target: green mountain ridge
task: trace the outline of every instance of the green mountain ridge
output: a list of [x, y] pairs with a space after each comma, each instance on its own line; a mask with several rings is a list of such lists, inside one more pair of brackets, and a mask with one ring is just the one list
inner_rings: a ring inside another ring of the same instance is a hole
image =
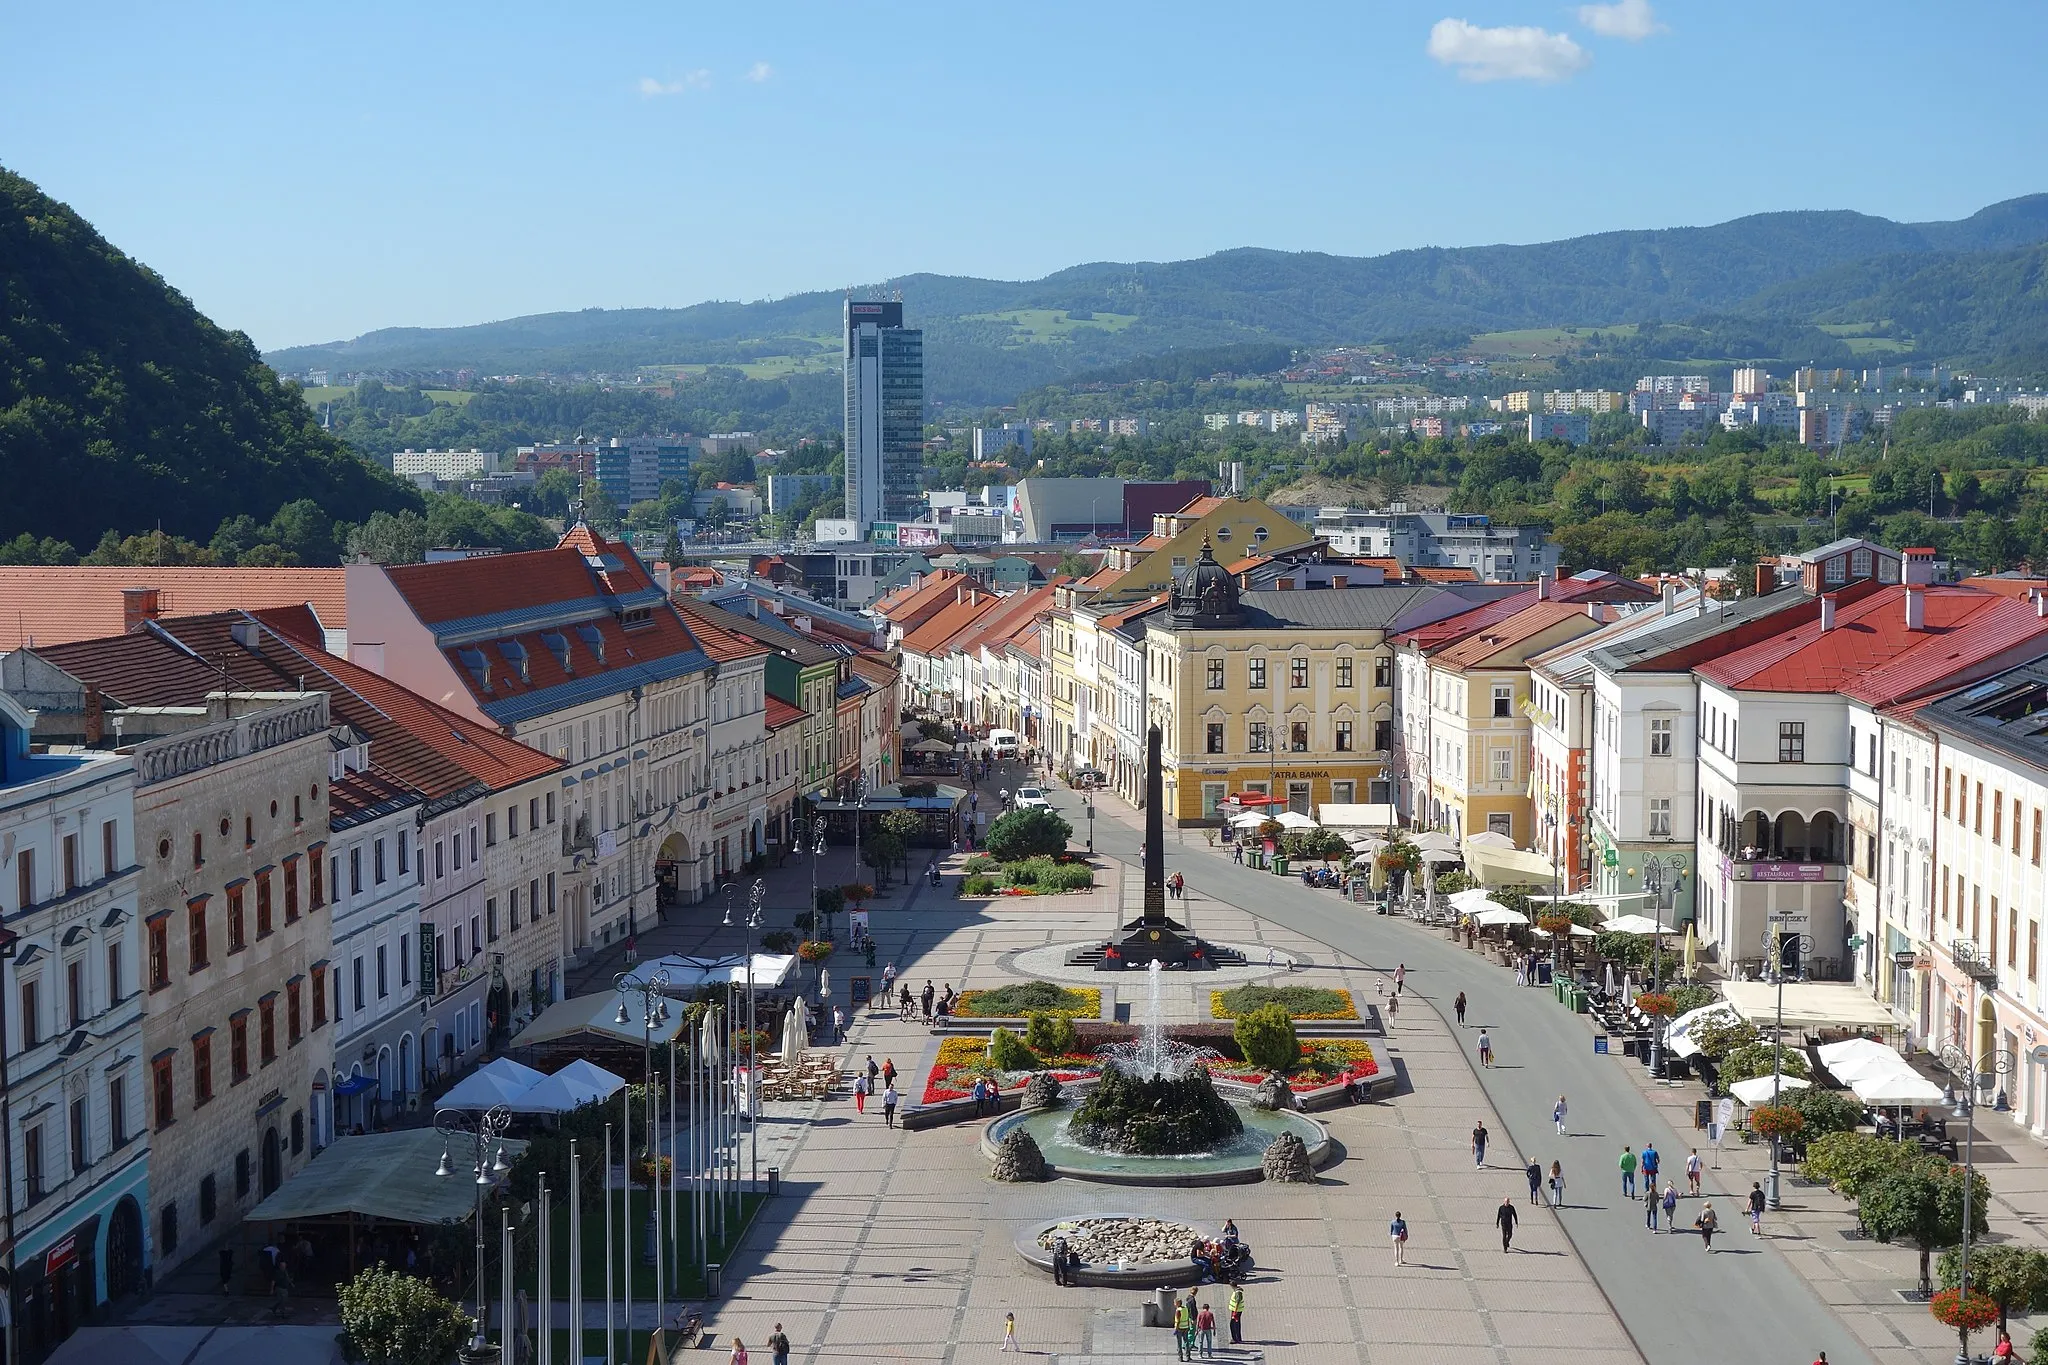
[[[1678, 322], [1715, 314], [1806, 325], [1869, 305], [1924, 270], [2048, 243], [2048, 193], [1997, 203], [1959, 221], [1909, 224], [1846, 210], [1761, 214], [1706, 227], [1616, 231], [1540, 244], [1410, 249], [1367, 258], [1240, 247], [1188, 262], [1086, 263], [1021, 283], [920, 273], [882, 282], [872, 292], [903, 291], [911, 318], [927, 332], [928, 390], [939, 403], [1003, 403], [1026, 389], [1168, 350], [1259, 342], [1303, 347], [1375, 341], [1426, 331], [1483, 332], [1533, 327]], [[769, 355], [827, 355], [840, 323], [841, 293], [820, 291], [754, 303], [713, 302], [675, 309], [583, 310], [444, 329], [383, 329], [348, 341], [281, 349], [265, 357], [281, 370], [422, 370], [473, 367], [486, 372], [625, 372], [644, 365], [730, 365]], [[1932, 335], [1991, 346], [1989, 355], [2025, 357], [2021, 315], [1982, 327], [1939, 316], [1930, 287], [1922, 316]], [[1076, 315], [1056, 339], [1034, 339], [1027, 327], [1003, 319], [1033, 309]], [[1134, 320], [1116, 327], [1086, 325], [1089, 312]], [[2048, 364], [2047, 348], [2030, 362]]]
[[106, 529], [207, 537], [224, 517], [244, 515], [266, 521], [286, 503], [312, 498], [334, 519], [363, 520], [374, 511], [419, 506], [417, 493], [366, 463], [316, 426], [295, 388], [279, 381], [246, 336], [219, 328], [153, 272], [113, 247], [77, 214], [13, 172], [0, 167], [0, 466], [7, 494], [0, 498], [0, 542], [26, 531], [90, 548]]

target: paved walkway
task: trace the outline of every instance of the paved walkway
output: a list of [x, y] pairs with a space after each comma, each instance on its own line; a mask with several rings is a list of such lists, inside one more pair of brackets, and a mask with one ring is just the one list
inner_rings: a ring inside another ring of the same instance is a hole
[[[1619, 1054], [1593, 1055], [1589, 1021], [1563, 1010], [1543, 988], [1515, 988], [1512, 972], [1406, 919], [1374, 916], [1330, 893], [1235, 866], [1197, 830], [1168, 830], [1169, 867], [1184, 871], [1193, 895], [1257, 902], [1266, 916], [1383, 968], [1406, 961], [1411, 992], [1433, 1008], [1402, 1013], [1400, 1033], [1466, 991], [1471, 1024], [1459, 1041], [1476, 1067], [1476, 1025], [1491, 1025], [1499, 1065], [1481, 1076], [1487, 1095], [1506, 1112], [1511, 1135], [1582, 1174], [1564, 1221], [1596, 1277], [1650, 1361], [1810, 1361], [1821, 1348], [1836, 1365], [1863, 1361], [1946, 1365], [1955, 1358], [1955, 1335], [1900, 1292], [1918, 1284], [1918, 1252], [1908, 1245], [1878, 1245], [1857, 1233], [1851, 1203], [1787, 1174], [1783, 1209], [1766, 1216], [1765, 1237], [1753, 1239], [1742, 1225], [1742, 1198], [1768, 1168], [1767, 1148], [1732, 1145], [1715, 1156], [1693, 1124], [1694, 1104], [1706, 1094], [1699, 1082], [1658, 1086], [1639, 1064]], [[1654, 1139], [1683, 1188], [1683, 1156], [1697, 1145], [1708, 1164], [1705, 1199], [1682, 1202], [1680, 1221], [1689, 1226], [1701, 1202], [1713, 1202], [1726, 1233], [1708, 1258], [1695, 1237], [1650, 1239], [1639, 1208], [1621, 1201], [1615, 1165], [1623, 1141], [1639, 1148], [1645, 1136]], [[1991, 1239], [2048, 1245], [2048, 1151], [2005, 1116], [1980, 1111], [1979, 1159], [1994, 1193]], [[1096, 800], [1098, 823], [1134, 827], [1138, 814], [1115, 800]], [[1561, 1090], [1570, 1098], [1570, 1137], [1556, 1139], [1549, 1112]], [[2024, 1345], [2033, 1326], [2018, 1318], [2014, 1336]], [[1972, 1337], [1973, 1352], [1989, 1352], [1989, 1335]]]

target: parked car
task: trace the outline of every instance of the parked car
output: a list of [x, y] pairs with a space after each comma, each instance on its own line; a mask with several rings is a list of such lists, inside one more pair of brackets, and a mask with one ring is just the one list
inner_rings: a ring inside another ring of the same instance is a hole
[[1090, 767], [1077, 770], [1073, 776], [1072, 785], [1081, 789], [1099, 788], [1106, 783], [1106, 773], [1102, 770]]
[[1016, 795], [1015, 805], [1019, 809], [1034, 808], [1049, 808], [1051, 803], [1042, 789], [1034, 786], [1026, 786], [1019, 789]]

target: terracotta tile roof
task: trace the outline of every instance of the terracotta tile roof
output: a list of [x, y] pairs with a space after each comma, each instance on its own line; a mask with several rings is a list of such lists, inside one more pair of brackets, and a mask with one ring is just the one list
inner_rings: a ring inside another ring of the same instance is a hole
[[422, 804], [424, 799], [421, 793], [385, 774], [374, 762], [369, 769], [347, 772], [340, 780], [331, 780], [328, 785], [328, 800], [331, 829], [343, 830], [412, 805]]
[[1108, 630], [1118, 629], [1137, 616], [1147, 613], [1166, 603], [1171, 594], [1163, 592], [1099, 618], [1097, 628]]
[[989, 611], [994, 598], [991, 593], [963, 593], [961, 599], [945, 607], [916, 629], [905, 636], [901, 643], [904, 650], [929, 656], [941, 650], [946, 643]]
[[1419, 581], [1439, 583], [1446, 582], [1478, 582], [1476, 572], [1469, 567], [1451, 566], [1416, 566], [1407, 571], [1407, 575]]
[[839, 651], [783, 623], [770, 612], [758, 618], [704, 604], [707, 609], [720, 611], [718, 622], [723, 628], [754, 639], [770, 648], [788, 654], [802, 669], [837, 661]]
[[1888, 586], [1836, 610], [1833, 628], [1823, 631], [1817, 614], [1787, 631], [1696, 667], [1697, 675], [1722, 686], [1745, 690], [1794, 693], [1839, 693], [1877, 705], [1891, 704], [1935, 688], [1969, 670], [2020, 648], [2048, 642], [2048, 620], [2037, 617], [2031, 604], [2002, 595], [1951, 585], [1924, 588], [1924, 629], [1906, 629], [1903, 586]]
[[1406, 571], [1397, 558], [1386, 557], [1354, 557], [1351, 562], [1359, 565], [1380, 568], [1390, 582], [1397, 581], [1407, 576]]
[[1462, 668], [1478, 666], [1572, 618], [1584, 621], [1589, 629], [1597, 625], [1586, 614], [1585, 607], [1571, 602], [1545, 600], [1526, 604], [1520, 609], [1465, 636], [1441, 651], [1433, 661], [1440, 666]]
[[1535, 590], [1531, 588], [1475, 607], [1467, 611], [1429, 623], [1401, 635], [1399, 642], [1428, 650], [1437, 649], [1506, 618], [1536, 600]]
[[[431, 799], [451, 797], [481, 787], [499, 791], [560, 769], [559, 761], [274, 627], [266, 613], [228, 612], [156, 622], [135, 633], [36, 651], [124, 705], [194, 705], [221, 688], [224, 674], [237, 689], [269, 691], [306, 689], [328, 692], [333, 722], [352, 726], [371, 740], [372, 765]], [[261, 628], [253, 651], [233, 638], [237, 621], [255, 621]]]
[[1200, 518], [1222, 506], [1229, 500], [1225, 497], [1213, 495], [1203, 495], [1195, 498], [1169, 515], [1188, 518]]
[[765, 657], [772, 651], [758, 640], [730, 628], [723, 622], [732, 619], [732, 614], [693, 599], [678, 599], [675, 605], [687, 621], [693, 634], [709, 656], [720, 662], [730, 662], [744, 658]]
[[1097, 570], [1078, 585], [1083, 588], [1093, 590], [1109, 587], [1121, 578], [1126, 571], [1109, 567], [1105, 567]]
[[766, 699], [766, 711], [764, 721], [766, 728], [772, 731], [781, 729], [789, 725], [802, 722], [805, 718], [805, 711], [771, 694]]
[[965, 582], [966, 576], [954, 570], [941, 569], [925, 576], [920, 582], [899, 587], [878, 601], [871, 610], [906, 632], [917, 627], [953, 600], [953, 585]]
[[0, 566], [0, 650], [9, 650], [31, 641], [44, 646], [120, 634], [125, 628], [123, 589], [156, 588], [158, 616], [193, 615], [235, 608], [251, 609], [311, 603], [325, 629], [340, 631], [347, 627], [346, 598], [341, 568], [110, 567], [102, 566], [36, 567]]
[[1964, 587], [2023, 599], [2033, 592], [2048, 589], [2048, 579], [2037, 577], [2013, 577], [2001, 575], [1978, 575], [1963, 579], [1956, 586]]

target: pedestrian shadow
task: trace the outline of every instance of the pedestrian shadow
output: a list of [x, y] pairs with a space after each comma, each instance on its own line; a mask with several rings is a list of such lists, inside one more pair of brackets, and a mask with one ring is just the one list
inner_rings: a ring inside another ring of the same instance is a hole
[[1432, 1263], [1409, 1261], [1398, 1268], [1416, 1268], [1444, 1272], [1461, 1272], [1461, 1268], [1455, 1265], [1439, 1265]]
[[1761, 1249], [1753, 1248], [1746, 1248], [1735, 1246], [1729, 1246], [1713, 1250], [1715, 1254], [1756, 1255], [1761, 1253]]
[[1554, 1257], [1562, 1257], [1567, 1254], [1563, 1251], [1547, 1250], [1538, 1250], [1526, 1248], [1514, 1248], [1512, 1254]]

